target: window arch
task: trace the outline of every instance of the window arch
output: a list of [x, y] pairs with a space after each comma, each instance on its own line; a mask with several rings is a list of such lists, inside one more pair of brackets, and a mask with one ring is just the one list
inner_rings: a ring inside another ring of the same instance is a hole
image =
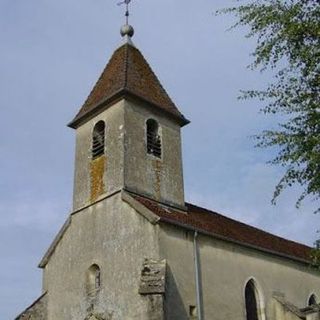
[[105, 123], [104, 121], [100, 121], [96, 123], [93, 130], [92, 141], [92, 158], [94, 159], [99, 157], [104, 154], [105, 150]]
[[95, 295], [99, 290], [101, 286], [101, 273], [100, 268], [97, 264], [93, 264], [87, 271], [86, 280], [86, 286], [87, 294], [93, 296], [91, 295]]
[[245, 289], [245, 297], [246, 319], [249, 320], [265, 320], [264, 307], [262, 296], [257, 287], [257, 285], [254, 279], [250, 279], [246, 284]]
[[161, 137], [159, 133], [159, 127], [158, 122], [153, 119], [149, 119], [146, 123], [146, 131], [147, 149], [147, 153], [155, 156], [159, 158], [161, 158], [162, 151], [161, 144]]
[[308, 306], [310, 306], [318, 304], [318, 300], [316, 295], [315, 294], [311, 294], [308, 300]]

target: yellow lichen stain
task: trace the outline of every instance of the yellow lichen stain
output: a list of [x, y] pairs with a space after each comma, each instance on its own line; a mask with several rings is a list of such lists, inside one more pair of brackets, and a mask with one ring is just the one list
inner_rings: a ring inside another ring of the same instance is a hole
[[162, 161], [160, 160], [153, 160], [153, 162], [152, 163], [155, 175], [155, 179], [154, 186], [155, 196], [157, 200], [160, 200], [161, 196], [161, 177], [162, 165]]
[[104, 176], [106, 166], [106, 162], [107, 160], [106, 156], [101, 156], [91, 161], [90, 166], [90, 180], [91, 186], [90, 201], [91, 203], [97, 200], [99, 196], [105, 193]]

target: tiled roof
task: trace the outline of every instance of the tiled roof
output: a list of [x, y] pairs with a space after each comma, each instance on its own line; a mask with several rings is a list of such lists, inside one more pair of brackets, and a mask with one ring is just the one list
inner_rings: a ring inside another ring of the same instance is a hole
[[69, 125], [71, 127], [76, 127], [79, 122], [85, 117], [96, 112], [101, 106], [111, 102], [115, 99], [129, 95], [139, 98], [149, 103], [163, 111], [170, 114], [176, 118], [183, 124], [189, 123], [179, 111], [163, 87], [155, 74], [139, 50], [129, 43], [126, 43], [116, 50], [105, 68], [96, 84], [78, 113]]
[[274, 235], [259, 229], [232, 219], [212, 211], [187, 203], [187, 213], [163, 205], [152, 200], [136, 195], [132, 195], [135, 199], [159, 217], [163, 221], [200, 231], [213, 236], [228, 240], [273, 253], [305, 261], [310, 261], [311, 248], [305, 245], [288, 240]]

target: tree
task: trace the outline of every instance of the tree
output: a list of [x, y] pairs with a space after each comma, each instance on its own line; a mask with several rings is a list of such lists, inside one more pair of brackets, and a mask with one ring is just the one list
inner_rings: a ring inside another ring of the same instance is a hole
[[[264, 106], [261, 111], [266, 114], [274, 114], [281, 117], [282, 121], [276, 129], [266, 130], [254, 138], [258, 140], [256, 146], [264, 148], [277, 147], [277, 156], [269, 163], [285, 167], [285, 173], [275, 188], [272, 202], [276, 203], [278, 197], [284, 189], [295, 184], [301, 185], [303, 191], [295, 203], [298, 208], [306, 197], [310, 197], [314, 200], [320, 200], [320, 5], [319, 0], [250, 0], [244, 4], [222, 10], [217, 13], [230, 13], [236, 15], [237, 21], [233, 27], [244, 26], [249, 27], [248, 38], [257, 37], [257, 45], [253, 53], [254, 59], [251, 67], [263, 71], [267, 69], [273, 70], [273, 82], [261, 91], [256, 90], [242, 91], [242, 99], [256, 98], [263, 102]], [[319, 206], [315, 212], [320, 212]]]
[[320, 240], [317, 240], [314, 245], [315, 245], [311, 252], [311, 263], [312, 267], [316, 268], [316, 269], [320, 270]]

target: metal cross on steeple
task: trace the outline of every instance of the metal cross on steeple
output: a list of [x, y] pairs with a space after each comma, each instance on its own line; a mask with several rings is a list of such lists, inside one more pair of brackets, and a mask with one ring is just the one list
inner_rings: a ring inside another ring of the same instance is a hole
[[118, 6], [125, 4], [126, 6], [126, 11], [125, 15], [126, 19], [126, 25], [130, 24], [129, 23], [129, 5], [131, 1], [132, 0], [125, 0], [120, 2], [116, 5], [120, 5]]

